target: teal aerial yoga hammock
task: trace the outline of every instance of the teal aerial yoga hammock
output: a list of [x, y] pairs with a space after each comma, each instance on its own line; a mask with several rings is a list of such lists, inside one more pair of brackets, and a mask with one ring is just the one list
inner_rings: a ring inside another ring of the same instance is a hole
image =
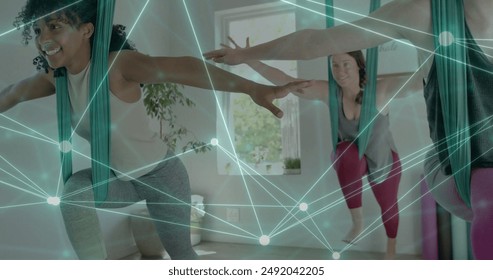
[[[329, 95], [329, 111], [331, 123], [331, 132], [333, 148], [334, 152], [336, 150], [338, 141], [338, 102], [336, 94], [337, 90], [337, 84], [334, 79], [332, 74], [330, 56], [327, 61], [328, 69]], [[333, 0], [326, 0], [326, 27], [329, 28], [335, 26], [333, 3]]]
[[[109, 83], [107, 77], [109, 48], [113, 24], [113, 20], [115, 0], [98, 0], [97, 19], [93, 41], [92, 51], [90, 81], [89, 106], [90, 110], [92, 173], [93, 188], [96, 205], [103, 203], [106, 199], [108, 186], [108, 182], [110, 175], [109, 161], [110, 155], [110, 117], [109, 94]], [[57, 69], [62, 75], [56, 78], [57, 100], [57, 110], [59, 137], [61, 150], [62, 174], [65, 183], [72, 175], [72, 157], [70, 148], [72, 141], [71, 112], [71, 108], [68, 91], [67, 75], [65, 67], [62, 69]]]
[[[367, 81], [364, 91], [359, 124], [359, 133], [357, 141], [359, 156], [361, 159], [364, 154], [371, 135], [374, 119], [377, 114], [376, 103], [376, 83], [378, 60], [378, 47], [367, 50], [367, 61], [366, 65]], [[329, 97], [329, 107], [331, 123], [331, 133], [334, 152], [336, 150], [338, 141], [338, 114], [339, 106], [336, 93], [338, 91], [338, 87], [333, 77], [331, 69], [330, 57], [328, 63]], [[334, 17], [333, 0], [326, 0], [326, 27], [329, 28], [335, 26]], [[372, 12], [380, 6], [380, 0], [372, 0], [370, 6], [370, 12]]]
[[449, 160], [456, 184], [458, 193], [464, 202], [470, 207], [470, 165], [471, 159], [468, 122], [466, 63], [467, 63], [465, 47], [455, 43], [453, 39], [457, 38], [461, 39], [465, 38], [465, 24], [463, 4], [463, 0], [431, 0], [432, 10], [432, 17], [435, 49], [437, 49], [434, 57], [437, 71], [439, 89]]

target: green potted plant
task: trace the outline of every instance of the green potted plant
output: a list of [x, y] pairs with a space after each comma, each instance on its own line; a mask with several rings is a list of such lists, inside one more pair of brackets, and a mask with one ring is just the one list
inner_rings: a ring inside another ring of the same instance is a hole
[[301, 162], [300, 158], [289, 158], [289, 157], [284, 159], [284, 174], [288, 175], [293, 174], [300, 174], [301, 172]]
[[[178, 140], [182, 140], [190, 131], [185, 127], [177, 123], [177, 117], [172, 108], [178, 105], [191, 108], [195, 106], [195, 102], [184, 96], [180, 90], [185, 86], [172, 83], [164, 83], [162, 84], [147, 84], [143, 86], [144, 96], [144, 102], [148, 115], [159, 120], [160, 126], [160, 137], [168, 146], [171, 150], [175, 151]], [[202, 141], [198, 141], [194, 135], [194, 139], [187, 142], [182, 148], [183, 152], [192, 149], [197, 153], [201, 152], [205, 152], [211, 149], [210, 145]], [[166, 132], [162, 131], [165, 124], [167, 127]]]

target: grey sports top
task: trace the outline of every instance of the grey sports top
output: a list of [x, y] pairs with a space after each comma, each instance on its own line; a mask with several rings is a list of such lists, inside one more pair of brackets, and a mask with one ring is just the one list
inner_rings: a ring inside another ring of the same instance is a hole
[[[146, 112], [142, 97], [139, 101], [132, 103], [128, 103], [121, 100], [110, 92], [111, 135], [110, 156], [110, 166], [119, 179], [127, 181], [141, 176], [149, 172], [156, 167], [165, 156], [167, 152], [167, 146], [159, 137], [158, 133], [154, 131], [150, 128], [150, 119]], [[72, 124], [77, 134], [88, 141], [90, 141], [90, 120], [88, 106], [90, 67], [90, 62], [81, 73], [73, 75], [68, 74], [68, 86], [72, 111]]]
[[[468, 114], [471, 139], [470, 138], [471, 154], [471, 167], [493, 167], [493, 129], [491, 129], [493, 112], [493, 63], [491, 63], [473, 38], [466, 23], [466, 37], [464, 41], [467, 45], [466, 57], [467, 59], [467, 89]], [[435, 145], [436, 150], [440, 151], [438, 155], [440, 160], [441, 166], [445, 174], [450, 175], [451, 171], [450, 164], [446, 147], [444, 126], [443, 119], [435, 61], [434, 60], [428, 76], [428, 81], [424, 88], [424, 96], [426, 102], [430, 135]]]
[[[392, 151], [396, 151], [396, 150], [393, 138], [389, 129], [389, 115], [378, 114], [375, 120], [368, 144], [364, 154], [366, 158], [368, 166], [368, 180], [374, 183], [381, 183], [386, 179], [392, 168], [393, 160]], [[342, 94], [340, 90], [338, 90], [337, 95], [339, 106], [339, 141], [354, 141], [358, 135], [359, 127], [359, 120], [348, 120], [343, 112], [342, 99]]]

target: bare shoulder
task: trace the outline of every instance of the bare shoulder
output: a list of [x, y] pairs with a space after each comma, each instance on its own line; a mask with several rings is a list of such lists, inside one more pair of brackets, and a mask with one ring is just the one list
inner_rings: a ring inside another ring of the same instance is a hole
[[109, 56], [110, 75], [122, 77], [126, 76], [129, 72], [138, 71], [142, 70], [142, 68], [147, 67], [152, 61], [151, 57], [134, 50], [124, 50], [117, 52], [111, 52]]
[[140, 90], [140, 84], [125, 78], [126, 73], [128, 69], [134, 67], [139, 67], [136, 64], [138, 59], [135, 57], [144, 56], [136, 51], [130, 50], [123, 50], [119, 52], [111, 52], [109, 56], [109, 62], [110, 72], [109, 76], [110, 84], [110, 89], [113, 94], [121, 100], [128, 103], [132, 103], [137, 102], [140, 98], [141, 91]]
[[386, 20], [394, 31], [396, 38], [407, 40], [420, 49], [426, 51], [433, 51], [433, 39], [431, 13], [431, 4], [430, 0], [394, 0], [375, 12], [373, 16], [382, 20]]
[[154, 56], [143, 54], [137, 51], [126, 50], [116, 53], [112, 53], [110, 56], [110, 60], [113, 64], [111, 75], [118, 76], [127, 81], [141, 84], [169, 82], [169, 81], [180, 82], [176, 77], [177, 75], [173, 76], [174, 73], [179, 72], [178, 77], [183, 77], [184, 72], [184, 68], [190, 69], [189, 68], [190, 59], [186, 57], [176, 57]]
[[145, 55], [135, 50], [121, 50], [123, 51], [115, 52], [111, 52], [109, 55], [109, 63], [115, 67], [122, 67], [127, 65], [130, 64], [138, 63], [140, 61], [150, 57], [147, 55]]
[[125, 72], [126, 68], [133, 66], [131, 65], [137, 66], [136, 64], [138, 60], [137, 56], [144, 56], [136, 51], [132, 50], [123, 50], [116, 52], [110, 52], [109, 57], [110, 79], [122, 79]]

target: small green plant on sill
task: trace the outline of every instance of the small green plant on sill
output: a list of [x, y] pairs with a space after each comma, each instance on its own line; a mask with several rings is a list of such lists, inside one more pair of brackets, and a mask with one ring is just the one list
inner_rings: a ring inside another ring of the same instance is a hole
[[[193, 135], [187, 128], [177, 123], [177, 117], [173, 110], [174, 105], [179, 105], [191, 108], [195, 106], [195, 102], [184, 96], [180, 90], [185, 86], [172, 83], [165, 83], [163, 84], [148, 84], [143, 86], [144, 96], [144, 102], [148, 115], [159, 120], [160, 126], [160, 137], [167, 145], [171, 150], [175, 150], [177, 142], [190, 133]], [[183, 152], [192, 149], [197, 153], [202, 153], [211, 150], [210, 145], [198, 140], [194, 137], [195, 139], [187, 142], [182, 148]], [[162, 126], [167, 125], [168, 128], [165, 133]]]
[[301, 163], [300, 158], [285, 158], [284, 161], [284, 168], [287, 169], [300, 169], [301, 167]]

